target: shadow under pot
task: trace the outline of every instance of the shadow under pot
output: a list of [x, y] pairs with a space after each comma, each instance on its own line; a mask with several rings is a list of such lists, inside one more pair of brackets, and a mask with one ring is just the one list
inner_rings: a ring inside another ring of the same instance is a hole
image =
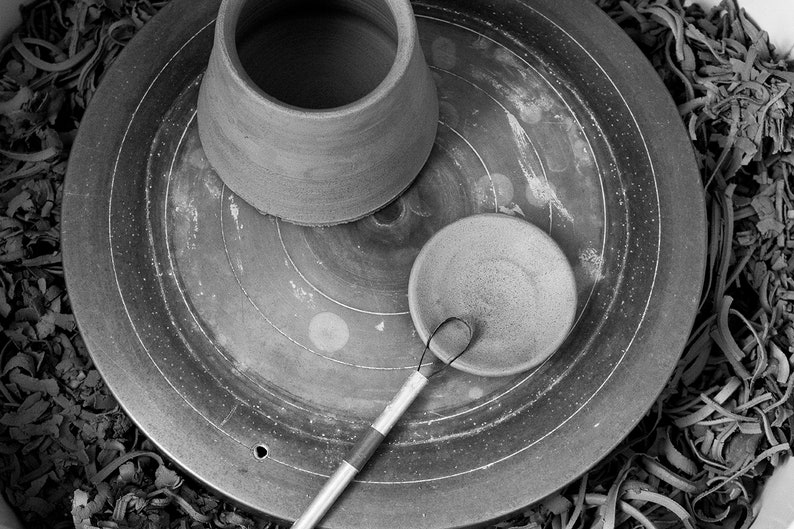
[[438, 118], [438, 103], [436, 89], [419, 44], [413, 11], [408, 0], [224, 0], [220, 6], [209, 63], [201, 85], [198, 103], [198, 123], [201, 142], [211, 165], [229, 188], [260, 211], [294, 223], [306, 225], [332, 225], [362, 218], [389, 203], [410, 185], [426, 161], [434, 142]]

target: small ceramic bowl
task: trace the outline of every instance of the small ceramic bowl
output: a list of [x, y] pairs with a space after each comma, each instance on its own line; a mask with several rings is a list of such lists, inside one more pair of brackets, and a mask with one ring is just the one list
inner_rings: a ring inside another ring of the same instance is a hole
[[201, 141], [211, 165], [229, 188], [260, 211], [303, 225], [324, 225], [341, 223], [364, 217], [389, 203], [410, 185], [427, 159], [435, 139], [438, 117], [437, 91], [419, 45], [414, 15], [409, 0], [223, 0], [217, 16], [213, 47], [198, 99], [198, 124]]
[[[574, 273], [565, 255], [555, 241], [539, 228], [521, 219], [501, 214], [480, 214], [461, 219], [443, 228], [425, 244], [414, 262], [409, 279], [409, 309], [416, 328], [423, 342], [442, 321], [450, 317], [461, 318], [473, 327], [473, 337], [465, 353], [453, 361], [454, 368], [481, 376], [506, 376], [528, 370], [539, 365], [556, 351], [568, 335], [574, 320], [577, 305]], [[444, 336], [434, 337], [430, 347], [434, 354], [447, 363], [461, 350], [459, 342], [445, 343]]]

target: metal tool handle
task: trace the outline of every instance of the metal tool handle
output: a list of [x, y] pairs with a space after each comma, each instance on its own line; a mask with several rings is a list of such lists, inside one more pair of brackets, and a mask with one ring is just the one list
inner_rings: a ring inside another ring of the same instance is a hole
[[395, 424], [427, 384], [429, 379], [418, 371], [414, 371], [383, 411], [372, 424], [365, 435], [360, 439], [293, 526], [292, 529], [312, 529], [323, 517], [359, 471], [361, 470]]

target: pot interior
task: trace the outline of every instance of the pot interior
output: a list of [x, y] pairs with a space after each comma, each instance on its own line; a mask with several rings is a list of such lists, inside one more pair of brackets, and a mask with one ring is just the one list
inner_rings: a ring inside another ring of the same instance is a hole
[[254, 84], [271, 97], [288, 105], [307, 109], [320, 110], [348, 105], [362, 98], [372, 91], [384, 80], [396, 58], [398, 39], [397, 23], [387, 1], [379, 0], [366, 2], [351, 0], [289, 0], [270, 2], [251, 0], [241, 9], [234, 36], [236, 50], [243, 68]]

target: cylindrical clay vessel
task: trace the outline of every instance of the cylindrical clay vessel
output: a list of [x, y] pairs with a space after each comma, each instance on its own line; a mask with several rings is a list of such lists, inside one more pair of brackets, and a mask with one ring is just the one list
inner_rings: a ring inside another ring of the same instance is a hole
[[199, 134], [209, 162], [229, 188], [260, 211], [303, 225], [329, 225], [355, 220], [382, 208], [407, 188], [425, 163], [434, 143], [438, 117], [437, 91], [419, 45], [414, 15], [408, 0], [223, 0], [217, 18], [213, 48], [197, 101]]

